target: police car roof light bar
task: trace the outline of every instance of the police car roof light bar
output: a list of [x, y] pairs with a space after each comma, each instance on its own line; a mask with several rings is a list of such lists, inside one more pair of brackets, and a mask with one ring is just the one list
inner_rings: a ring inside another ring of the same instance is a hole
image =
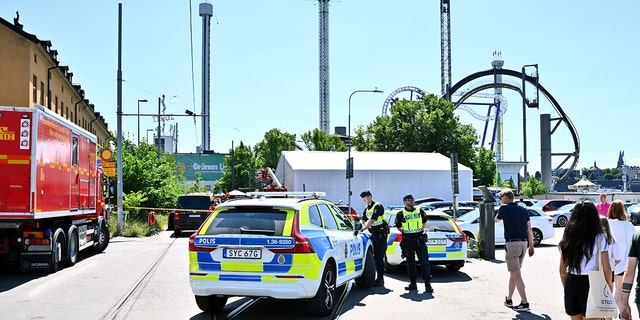
[[308, 197], [312, 197], [317, 199], [326, 196], [326, 192], [248, 192], [247, 195], [251, 197], [263, 197], [267, 198], [272, 197], [289, 197], [293, 198], [298, 197], [304, 198]]

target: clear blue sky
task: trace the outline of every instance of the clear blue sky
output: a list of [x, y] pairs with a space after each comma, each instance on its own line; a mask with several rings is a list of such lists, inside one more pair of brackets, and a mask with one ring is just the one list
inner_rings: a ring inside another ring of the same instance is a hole
[[[637, 147], [637, 103], [634, 97], [640, 65], [638, 41], [640, 2], [628, 0], [613, 2], [593, 1], [517, 1], [497, 0], [451, 1], [452, 83], [478, 71], [490, 69], [494, 51], [501, 51], [505, 69], [519, 70], [526, 64], [538, 64], [541, 84], [555, 97], [578, 131], [581, 147], [579, 168], [590, 167], [596, 161], [600, 168], [615, 167], [619, 150], [624, 150], [627, 165], [640, 165], [640, 151]], [[137, 113], [137, 99], [150, 100], [141, 104], [142, 113], [156, 113], [158, 96], [178, 97], [167, 103], [167, 113], [183, 114], [186, 108], [201, 113], [201, 43], [202, 21], [198, 14], [199, 1], [160, 1], [2, 0], [0, 4], [0, 16], [10, 22], [18, 10], [25, 31], [52, 42], [62, 64], [70, 66], [75, 82], [81, 85], [87, 97], [105, 117], [112, 131], [116, 130], [117, 21], [118, 3], [123, 3], [123, 113]], [[312, 0], [221, 0], [209, 2], [214, 6], [211, 42], [211, 147], [217, 152], [228, 152], [232, 140], [253, 146], [262, 139], [265, 132], [274, 128], [299, 135], [319, 126], [318, 71], [318, 3]], [[347, 126], [349, 94], [355, 90], [381, 88], [385, 94], [360, 93], [352, 97], [352, 129], [369, 123], [380, 114], [387, 94], [402, 86], [415, 86], [431, 93], [440, 94], [440, 24], [439, 1], [409, 0], [392, 1], [372, 0], [344, 0], [330, 2], [330, 126]], [[522, 103], [519, 95], [505, 90], [509, 106], [504, 117], [504, 161], [519, 161], [522, 157]], [[549, 102], [542, 98], [540, 109], [527, 110], [527, 132], [529, 172], [539, 170], [539, 116], [545, 112], [557, 117]], [[179, 125], [179, 152], [194, 152], [201, 139], [201, 121], [183, 117], [168, 123]], [[573, 152], [573, 143], [560, 132], [552, 139], [552, 153]], [[137, 117], [123, 117], [125, 137], [137, 141]], [[484, 124], [461, 110], [456, 112], [464, 123], [473, 124], [481, 135]], [[150, 117], [142, 119], [141, 136], [156, 125]], [[477, 113], [486, 114], [486, 107], [478, 107]], [[554, 157], [554, 168], [561, 158]], [[194, 54], [191, 61], [191, 40]]]

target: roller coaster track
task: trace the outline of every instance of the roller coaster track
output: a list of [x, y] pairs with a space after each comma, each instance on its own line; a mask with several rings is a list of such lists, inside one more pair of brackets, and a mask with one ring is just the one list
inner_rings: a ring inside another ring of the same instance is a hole
[[[524, 75], [524, 80], [532, 85], [537, 87], [550, 103], [558, 115], [556, 118], [551, 117], [552, 122], [551, 137], [562, 123], [565, 125], [572, 137], [574, 145], [574, 150], [570, 152], [551, 153], [552, 158], [559, 156], [564, 158], [553, 171], [559, 170], [557, 169], [572, 159], [570, 167], [554, 184], [560, 183], [568, 178], [570, 174], [577, 168], [579, 157], [580, 143], [578, 135], [575, 127], [555, 98], [532, 76]], [[451, 87], [450, 94], [452, 96], [464, 86], [477, 79], [488, 76], [494, 76], [497, 74], [514, 77], [523, 80], [523, 72], [506, 69], [490, 69], [483, 71], [477, 72], [464, 78]], [[521, 96], [525, 96], [519, 86], [506, 82], [501, 83], [489, 83], [480, 85], [464, 92], [459, 100], [453, 103], [455, 108], [459, 107], [466, 99], [481, 91], [492, 88], [503, 88], [512, 90], [518, 92]]]

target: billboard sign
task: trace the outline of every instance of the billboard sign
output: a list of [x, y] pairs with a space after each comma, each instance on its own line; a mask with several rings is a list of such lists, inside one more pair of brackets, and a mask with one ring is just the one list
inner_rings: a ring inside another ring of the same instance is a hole
[[219, 154], [216, 153], [212, 154], [176, 154], [176, 161], [180, 169], [179, 172], [184, 176], [187, 181], [196, 181], [196, 172], [199, 172], [204, 181], [215, 181], [221, 179], [223, 172], [224, 162], [224, 158], [228, 154]]

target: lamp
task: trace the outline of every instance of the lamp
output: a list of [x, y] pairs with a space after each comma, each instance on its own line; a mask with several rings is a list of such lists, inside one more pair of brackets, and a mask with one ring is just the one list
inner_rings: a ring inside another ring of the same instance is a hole
[[351, 179], [353, 176], [353, 160], [351, 157], [351, 150], [352, 146], [351, 139], [351, 99], [354, 94], [359, 92], [380, 93], [385, 92], [376, 88], [372, 90], [356, 90], [351, 93], [348, 100], [348, 155], [346, 172], [346, 176], [348, 180], [348, 202], [349, 212], [351, 212], [351, 193], [352, 195], [351, 186]]
[[137, 101], [138, 113], [137, 111], [138, 123], [138, 135], [137, 133], [138, 141], [138, 145], [140, 145], [140, 102], [148, 102], [148, 100], [146, 99], [138, 99]]

